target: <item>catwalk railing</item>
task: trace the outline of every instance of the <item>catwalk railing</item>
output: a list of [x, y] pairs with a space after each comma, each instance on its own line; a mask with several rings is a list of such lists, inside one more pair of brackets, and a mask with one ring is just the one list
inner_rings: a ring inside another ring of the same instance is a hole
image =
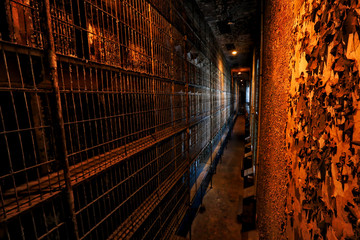
[[188, 208], [190, 199], [190, 168], [206, 148], [228, 123], [234, 111], [232, 99], [236, 98], [223, 58], [215, 47], [214, 39], [209, 28], [199, 14], [193, 9], [194, 16], [189, 16], [182, 1], [168, 1], [166, 7], [162, 1], [128, 0], [113, 1], [107, 0], [30, 0], [6, 0], [0, 4], [0, 155], [2, 160], [0, 170], [0, 239], [165, 239], [172, 235]]

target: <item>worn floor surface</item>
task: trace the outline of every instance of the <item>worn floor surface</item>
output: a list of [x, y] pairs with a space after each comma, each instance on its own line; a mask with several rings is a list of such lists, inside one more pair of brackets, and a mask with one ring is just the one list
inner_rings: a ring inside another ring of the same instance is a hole
[[[241, 232], [242, 225], [237, 221], [237, 214], [240, 204], [240, 198], [243, 194], [243, 181], [241, 174], [242, 161], [244, 154], [244, 146], [245, 120], [242, 116], [238, 117], [233, 130], [231, 138], [224, 153], [221, 161], [217, 167], [216, 173], [213, 177], [213, 186], [211, 190], [209, 185], [209, 187], [203, 201], [203, 205], [206, 209], [201, 214], [199, 211], [192, 225], [191, 240], [228, 240], [257, 239], [256, 232], [242, 233]], [[187, 239], [190, 238], [189, 234]]]

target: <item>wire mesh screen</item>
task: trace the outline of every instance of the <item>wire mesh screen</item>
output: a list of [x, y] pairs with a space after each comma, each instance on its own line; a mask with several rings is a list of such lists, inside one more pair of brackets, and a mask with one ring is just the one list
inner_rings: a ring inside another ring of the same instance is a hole
[[7, 219], [31, 207], [32, 203], [44, 199], [59, 192], [64, 187], [63, 177], [58, 164], [55, 159], [54, 150], [53, 117], [53, 101], [51, 95], [52, 90], [50, 83], [46, 81], [46, 72], [43, 65], [43, 58], [39, 55], [32, 55], [6, 50], [1, 42], [0, 75], [0, 143], [1, 145], [0, 152], [2, 160], [0, 169], [1, 191], [1, 217]]
[[[189, 205], [191, 182], [194, 177], [191, 170], [196, 162], [205, 162], [210, 155], [214, 138], [222, 134], [233, 113], [233, 100], [236, 96], [222, 57], [214, 59], [213, 52], [218, 50], [209, 28], [195, 7], [178, 0], [160, 1], [130, 0], [48, 0], [5, 0], [0, 3], [0, 129], [0, 239], [169, 239], [174, 233]], [[55, 67], [48, 63], [53, 55]]]

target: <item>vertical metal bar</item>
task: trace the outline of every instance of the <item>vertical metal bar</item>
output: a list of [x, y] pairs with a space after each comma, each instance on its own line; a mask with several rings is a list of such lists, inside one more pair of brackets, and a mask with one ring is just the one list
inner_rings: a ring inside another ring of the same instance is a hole
[[[187, 59], [187, 37], [185, 34], [184, 39], [184, 57], [183, 61], [184, 61], [185, 82], [185, 92], [186, 96], [185, 100], [186, 116], [186, 127], [187, 125], [186, 134], [185, 144], [186, 148], [186, 160], [187, 164], [188, 180], [188, 212], [190, 212], [191, 202], [191, 197], [190, 174], [191, 174], [190, 170], [191, 164], [191, 160], [189, 155], [190, 143], [190, 130], [189, 128], [190, 124], [189, 122], [190, 118], [189, 97], [189, 77]], [[190, 220], [189, 223], [189, 232], [190, 240], [191, 240], [191, 226], [192, 224]]]
[[260, 67], [259, 65], [260, 71], [260, 76], [258, 85], [259, 87], [258, 91], [259, 93], [259, 97], [258, 102], [259, 100], [258, 115], [258, 123], [257, 130], [258, 128], [257, 137], [256, 162], [255, 166], [256, 170], [255, 175], [255, 198], [257, 195], [257, 184], [259, 169], [259, 161], [260, 161], [259, 157], [260, 149], [259, 144], [260, 146], [261, 128], [261, 94], [262, 90], [261, 85], [262, 87], [263, 69], [263, 54], [264, 34], [264, 7], [265, 1], [261, 0], [261, 23], [260, 44]]
[[[5, 10], [6, 14], [6, 19], [8, 27], [8, 33], [9, 41], [13, 42], [15, 40], [14, 37], [13, 25], [14, 26], [12, 19], [11, 6], [10, 0], [5, 0], [4, 3]], [[2, 37], [4, 37], [3, 35]]]
[[[80, 198], [80, 194], [83, 194], [85, 201], [86, 204], [87, 203], [86, 198], [86, 194], [84, 188], [86, 187], [82, 186], [81, 187], [80, 186], [76, 192], [76, 198], [79, 206], [85, 203], [84, 202], [81, 202]], [[80, 221], [78, 225], [79, 229], [80, 232], [84, 232], [85, 227], [84, 226], [83, 215], [84, 215], [81, 211], [78, 215], [80, 219]], [[87, 216], [89, 216], [88, 212], [88, 208], [87, 207], [86, 212]], [[82, 190], [82, 192], [79, 191]]]
[[58, 80], [57, 69], [57, 56], [56, 58], [54, 39], [52, 31], [52, 26], [50, 8], [50, 4], [49, 0], [44, 0], [44, 5], [42, 9], [44, 18], [44, 36], [46, 41], [45, 48], [48, 59], [48, 65], [50, 73], [49, 78], [53, 85], [54, 91], [55, 105], [57, 109], [55, 116], [55, 126], [58, 136], [55, 140], [56, 142], [56, 148], [58, 160], [62, 166], [64, 173], [65, 187], [68, 209], [67, 220], [69, 225], [70, 235], [74, 239], [79, 239], [75, 211], [74, 198], [70, 175], [68, 158], [67, 155], [66, 139], [63, 116], [62, 113], [61, 99]]
[[[253, 50], [251, 75], [250, 96], [250, 114], [249, 112], [250, 118], [250, 132], [251, 142], [252, 148], [253, 148], [255, 141], [254, 136], [255, 118], [254, 120], [255, 114], [255, 106], [254, 108], [255, 102], [255, 76], [256, 52], [255, 47]], [[249, 74], [250, 76], [250, 72], [249, 70]], [[253, 156], [255, 155], [254, 153]]]
[[[27, 118], [29, 125], [29, 126], [32, 130], [33, 128], [30, 115], [29, 107], [26, 94], [27, 93], [23, 92], [23, 95], [26, 108]], [[33, 148], [33, 152], [35, 159], [35, 164], [37, 165], [39, 164], [37, 160], [38, 159], [35, 148], [35, 143], [33, 131], [30, 131], [32, 147]], [[21, 63], [19, 58], [19, 54], [18, 53], [16, 54], [17, 60], [19, 73], [22, 87], [24, 88], [24, 81], [21, 69]], [[39, 169], [37, 166], [36, 170], [38, 181], [38, 185], [40, 193], [40, 198], [42, 198], [41, 188], [40, 181], [40, 174]], [[47, 162], [43, 160], [46, 158], [42, 158], [40, 159], [41, 163]], [[34, 112], [34, 114], [35, 116], [36, 112]], [[41, 149], [39, 146], [39, 150]], [[50, 184], [50, 188], [51, 190], [51, 186]], [[39, 155], [42, 157], [44, 156]], [[45, 172], [44, 170], [43, 174]]]

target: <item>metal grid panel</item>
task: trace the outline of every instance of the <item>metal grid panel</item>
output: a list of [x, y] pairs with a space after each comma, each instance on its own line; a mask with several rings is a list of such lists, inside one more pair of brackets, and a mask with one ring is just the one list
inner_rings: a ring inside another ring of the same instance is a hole
[[190, 199], [191, 203], [193, 203], [196, 197], [197, 192], [200, 191], [206, 191], [206, 189], [202, 189], [202, 182], [197, 179], [203, 174], [202, 179], [206, 178], [210, 171], [213, 166], [213, 160], [211, 155], [213, 151], [213, 145], [209, 142], [206, 147], [201, 151], [197, 157], [193, 162], [190, 167], [190, 184], [191, 188]]
[[210, 131], [209, 133], [210, 125], [210, 118], [206, 118], [197, 124], [191, 127], [190, 130], [190, 144], [189, 142], [190, 148], [189, 152], [191, 160], [192, 159], [196, 159], [197, 155], [204, 149], [209, 142], [210, 138]]
[[54, 158], [54, 134], [52, 124], [53, 114], [52, 110], [53, 100], [51, 93], [52, 91], [46, 79], [42, 56], [38, 56], [5, 50], [3, 43], [0, 48], [1, 54], [0, 63], [0, 153], [3, 159], [0, 170], [1, 189], [0, 193], [1, 205], [0, 218], [4, 219], [9, 218], [30, 207], [37, 201], [59, 192], [64, 187], [63, 176]]
[[173, 51], [172, 56], [172, 79], [179, 82], [185, 82], [185, 75], [184, 70], [185, 72], [184, 61], [184, 51], [185, 45], [184, 36], [175, 28], [173, 27], [171, 28], [172, 44]]
[[222, 112], [218, 111], [214, 113], [213, 112], [212, 125], [212, 137], [215, 137], [216, 133], [217, 135], [220, 130], [221, 126], [220, 124], [221, 114], [221, 113]]
[[167, 235], [166, 229], [171, 228], [171, 221], [181, 221], [182, 216], [184, 212], [187, 208], [186, 201], [188, 197], [187, 194], [188, 188], [187, 183], [187, 179], [186, 175], [182, 179], [177, 182], [174, 187], [165, 197], [160, 203], [154, 211], [146, 220], [133, 236], [132, 240], [133, 239], [170, 239]]
[[[97, 67], [89, 67], [85, 65], [66, 62], [59, 62], [59, 77], [60, 89], [62, 96], [64, 121], [66, 130], [70, 164], [81, 172], [81, 176], [85, 177], [92, 170], [97, 171], [106, 164], [111, 164], [128, 155], [134, 150], [131, 144], [135, 143], [145, 145], [155, 141], [150, 135], [155, 133], [156, 128], [163, 126], [163, 122], [156, 119], [156, 100], [153, 87], [155, 83], [153, 78], [119, 72]], [[159, 137], [166, 133], [158, 133]]]
[[58, 195], [49, 202], [45, 202], [42, 204], [34, 207], [30, 210], [21, 215], [17, 217], [11, 218], [6, 224], [0, 226], [1, 236], [0, 234], [1, 239], [67, 239], [71, 239], [66, 222], [67, 217], [65, 213], [66, 212], [64, 204], [66, 201], [64, 195]]
[[153, 61], [154, 75], [164, 78], [171, 78], [171, 52], [172, 45], [171, 43], [172, 39], [171, 34], [171, 24], [167, 21], [156, 11], [151, 11], [151, 25], [153, 56]]
[[181, 35], [185, 35], [185, 28], [184, 30], [185, 23], [184, 14], [185, 10], [184, 9], [184, 5], [182, 1], [175, 0], [172, 0], [171, 3], [171, 20], [172, 26], [179, 31]]
[[[174, 187], [175, 181], [185, 174], [186, 170], [186, 160], [182, 157], [183, 151], [179, 153], [178, 149], [183, 147], [185, 143], [184, 132], [156, 146], [156, 158], [152, 161], [155, 163], [157, 171], [152, 177], [157, 180], [158, 187], [155, 192], [144, 201], [139, 200], [134, 202], [142, 202], [144, 206], [140, 207], [132, 213], [133, 217], [128, 218], [115, 232], [111, 237], [112, 239], [125, 238], [131, 235], [142, 225], [146, 224], [147, 218], [152, 215], [152, 211], [156, 211], [158, 204], [165, 199], [169, 191], [173, 191]], [[132, 200], [129, 204], [134, 204]]]
[[2, 38], [20, 45], [23, 45], [39, 49], [43, 48], [43, 36], [41, 27], [40, 14], [40, 9], [42, 5], [40, 1], [9, 0], [8, 0], [5, 0], [2, 7], [5, 8], [7, 16], [6, 16], [8, 24], [7, 28], [4, 28], [3, 31]]
[[[79, 224], [79, 234], [81, 239], [104, 239], [110, 236], [120, 225], [128, 227], [129, 221], [134, 221], [132, 216], [140, 213], [134, 212], [142, 205], [148, 201], [152, 200], [151, 196], [159, 185], [157, 175], [158, 170], [156, 154], [156, 148], [154, 147], [125, 161], [107, 170], [100, 175], [88, 182], [80, 184], [75, 190], [74, 194], [76, 198], [76, 212]], [[127, 223], [124, 221], [130, 218]]]
[[187, 109], [186, 102], [186, 98], [185, 85], [183, 84], [174, 84], [174, 95], [173, 100], [174, 122], [178, 124], [185, 123], [186, 121], [186, 107]]
[[210, 113], [210, 102], [209, 89], [200, 87], [190, 87], [189, 90], [189, 97], [190, 101], [189, 105], [190, 111], [190, 122], [192, 123], [200, 120], [205, 117], [207, 117]]
[[153, 72], [151, 59], [152, 53], [151, 39], [150, 20], [149, 13], [150, 15], [150, 9], [148, 5], [145, 0], [131, 0], [127, 1], [123, 0], [123, 7], [121, 16], [123, 16], [124, 28], [121, 34], [123, 42], [123, 48], [122, 55], [126, 57], [126, 69], [150, 74]]
[[52, 22], [54, 31], [55, 46], [56, 52], [62, 54], [72, 56], [76, 56], [76, 46], [75, 23], [74, 15], [72, 10], [73, 6], [70, 0], [65, 0], [57, 1], [51, 0], [50, 3], [52, 7], [51, 15], [53, 20]]
[[170, 0], [149, 0], [149, 1], [155, 9], [165, 17], [165, 18], [169, 20], [170, 19], [171, 3], [172, 2], [174, 2]]
[[[180, 12], [184, 5], [183, 1], [173, 1], [165, 6], [158, 1], [132, 0], [51, 0], [49, 5], [54, 49], [49, 44], [49, 39], [43, 26], [46, 1], [5, 0], [3, 7], [7, 10], [7, 28], [1, 27], [2, 39], [0, 46], [0, 153], [6, 158], [0, 170], [1, 220], [0, 237], [6, 239], [74, 239], [132, 238], [136, 239], [169, 238], [182, 217], [189, 201], [189, 174], [191, 162], [205, 160], [214, 137], [218, 138], [232, 113], [230, 100], [232, 92], [224, 71], [219, 69], [224, 62], [214, 58], [213, 52], [217, 52], [211, 36], [197, 30], [203, 23], [195, 8], [196, 21]], [[60, 148], [55, 143], [59, 138], [58, 125], [63, 125], [65, 134], [64, 139], [67, 165], [58, 159]], [[44, 62], [49, 51], [56, 52], [56, 71], [51, 70]], [[68, 218], [68, 211], [73, 211], [74, 221]], [[55, 73], [58, 85], [50, 81]], [[73, 197], [74, 210], [69, 201], [69, 196]], [[59, 99], [54, 95], [59, 90]], [[62, 116], [58, 124], [58, 113]], [[65, 184], [67, 175], [70, 181]]]
[[154, 93], [155, 91], [155, 108], [156, 130], [160, 130], [168, 128], [172, 126], [173, 125], [172, 110], [172, 102], [173, 98], [172, 93], [172, 83], [167, 81], [161, 80], [155, 80]]

